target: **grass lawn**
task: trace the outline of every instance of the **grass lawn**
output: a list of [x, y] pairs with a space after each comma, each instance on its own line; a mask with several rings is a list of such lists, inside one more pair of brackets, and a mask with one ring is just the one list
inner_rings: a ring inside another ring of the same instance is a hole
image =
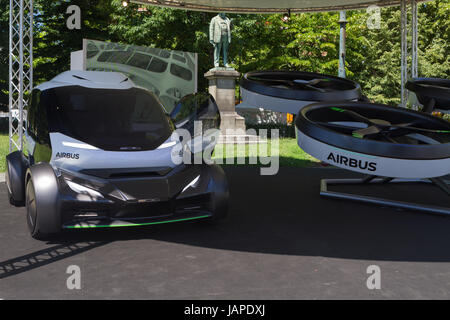
[[[284, 166], [305, 167], [318, 165], [318, 160], [310, 156], [298, 147], [296, 139], [292, 138], [283, 138], [279, 140], [279, 165]], [[223, 164], [227, 166], [227, 159], [237, 165], [253, 165], [249, 163], [250, 145], [240, 146], [234, 146], [234, 156], [229, 153], [227, 157], [226, 147], [223, 145], [218, 145], [214, 154], [213, 155], [213, 159], [217, 160], [222, 158]], [[9, 150], [8, 134], [0, 134], [0, 172], [5, 172], [5, 158]], [[267, 146], [267, 153], [261, 152], [265, 149], [261, 146], [258, 149], [257, 155], [272, 154], [272, 147], [276, 147], [268, 139]], [[259, 155], [258, 157], [257, 166], [265, 165], [259, 161]], [[223, 150], [222, 157], [220, 157], [220, 152], [218, 152], [219, 147]], [[244, 163], [240, 164], [237, 161], [238, 156]], [[245, 148], [238, 153], [238, 149], [243, 147]], [[276, 151], [274, 148], [274, 155], [276, 155]], [[253, 144], [253, 148], [257, 146]]]
[[[269, 139], [265, 148], [264, 144], [260, 145], [257, 150], [250, 153], [251, 148], [257, 148], [256, 145], [239, 145], [241, 146], [234, 145], [234, 151], [230, 150], [232, 154], [228, 154], [226, 145], [217, 145], [212, 158], [217, 162], [222, 157], [222, 164], [227, 165], [257, 165], [259, 166], [264, 165], [259, 160], [259, 156], [267, 154], [269, 156], [273, 155], [276, 156], [277, 152], [276, 147]], [[319, 161], [300, 149], [295, 138], [280, 138], [278, 144], [279, 166], [285, 166], [300, 167], [317, 166], [319, 165]], [[256, 164], [249, 164], [249, 154], [258, 155], [258, 160]], [[241, 164], [236, 160], [240, 158]], [[232, 163], [227, 164], [227, 159]], [[272, 146], [274, 149], [272, 152]]]
[[8, 153], [9, 153], [9, 143], [8, 134], [0, 134], [0, 172], [4, 172], [5, 170], [5, 158]]

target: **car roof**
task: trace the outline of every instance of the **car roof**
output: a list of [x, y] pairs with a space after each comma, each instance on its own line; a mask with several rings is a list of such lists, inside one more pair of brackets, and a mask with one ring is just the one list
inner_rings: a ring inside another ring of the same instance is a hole
[[118, 72], [90, 71], [84, 71], [72, 70], [61, 73], [49, 81], [43, 83], [36, 87], [36, 89], [43, 90], [59, 87], [68, 86], [81, 86], [89, 88], [106, 89], [127, 89], [135, 87], [134, 83], [123, 74]]

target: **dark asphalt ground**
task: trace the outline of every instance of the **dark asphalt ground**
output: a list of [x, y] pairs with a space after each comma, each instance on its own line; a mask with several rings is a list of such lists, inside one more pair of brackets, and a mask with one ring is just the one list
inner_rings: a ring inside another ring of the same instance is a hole
[[[281, 168], [277, 176], [259, 176], [259, 168], [239, 167], [226, 167], [231, 193], [229, 217], [218, 225], [211, 225], [200, 222], [190, 222], [124, 229], [92, 230], [67, 232], [58, 240], [43, 242], [32, 239], [28, 233], [25, 217], [25, 209], [11, 207], [7, 201], [4, 182], [0, 184], [0, 299], [283, 299], [450, 299], [450, 218], [328, 199], [319, 198], [319, 178], [348, 177], [348, 172], [326, 168]], [[443, 205], [449, 203], [449, 199], [434, 188], [389, 186], [378, 190], [388, 195], [401, 190], [407, 199], [417, 199]], [[67, 267], [74, 264], [81, 268], [81, 290], [70, 290], [66, 288]], [[381, 290], [369, 290], [366, 286], [368, 265], [378, 265], [381, 269]]]

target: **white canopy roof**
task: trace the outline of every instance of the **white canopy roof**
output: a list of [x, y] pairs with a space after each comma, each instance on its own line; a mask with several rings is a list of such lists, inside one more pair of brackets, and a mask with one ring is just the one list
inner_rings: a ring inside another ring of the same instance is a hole
[[366, 8], [371, 5], [385, 6], [396, 5], [400, 4], [401, 0], [275, 0], [185, 0], [131, 0], [132, 2], [158, 6], [165, 6], [188, 10], [222, 12], [251, 13], [277, 13], [290, 11], [295, 12], [322, 11], [331, 11], [357, 9], [362, 8]]
[[128, 89], [135, 86], [133, 82], [127, 78], [124, 74], [117, 72], [84, 71], [78, 70], [72, 70], [61, 73], [49, 81], [43, 83], [36, 87], [37, 89], [44, 90], [57, 87], [61, 87], [75, 85], [91, 88], [104, 89]]

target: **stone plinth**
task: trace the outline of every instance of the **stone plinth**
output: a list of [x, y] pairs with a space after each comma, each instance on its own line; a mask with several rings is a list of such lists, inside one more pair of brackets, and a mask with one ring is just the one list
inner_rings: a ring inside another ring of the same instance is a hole
[[230, 132], [234, 132], [234, 134], [245, 135], [245, 119], [237, 114], [235, 108], [235, 80], [240, 77], [240, 73], [233, 69], [227, 68], [213, 68], [203, 75], [208, 79], [209, 85], [209, 92], [215, 99], [219, 109], [221, 118], [221, 124], [220, 129], [223, 136], [230, 135]]

